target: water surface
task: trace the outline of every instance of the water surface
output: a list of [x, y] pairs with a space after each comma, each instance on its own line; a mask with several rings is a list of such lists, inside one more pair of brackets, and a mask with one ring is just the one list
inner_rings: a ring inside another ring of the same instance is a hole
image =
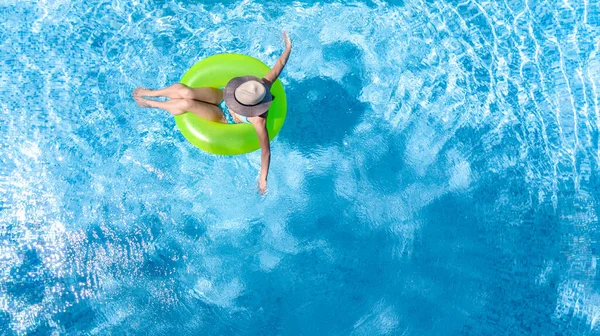
[[[189, 1], [0, 1], [0, 147], [0, 329], [4, 335], [105, 334], [176, 335], [450, 335], [599, 335], [600, 285], [596, 259], [600, 253], [598, 147], [600, 64], [598, 59], [600, 3], [593, 1], [476, 1], [332, 2], [250, 1], [203, 4]], [[219, 52], [245, 53], [272, 65], [283, 49], [281, 30], [289, 31], [295, 47], [282, 77], [289, 105], [285, 127], [273, 143], [268, 196], [260, 197], [256, 191], [260, 153], [227, 157], [205, 154], [185, 141], [167, 112], [139, 108], [129, 96], [136, 86], [158, 88], [176, 82], [193, 63]]]

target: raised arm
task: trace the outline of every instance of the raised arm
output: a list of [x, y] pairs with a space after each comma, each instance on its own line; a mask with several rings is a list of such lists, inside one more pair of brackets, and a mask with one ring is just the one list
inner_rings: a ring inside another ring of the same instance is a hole
[[285, 45], [286, 46], [284, 51], [275, 64], [271, 69], [268, 74], [263, 77], [263, 79], [270, 87], [273, 82], [277, 79], [285, 66], [290, 55], [292, 46], [291, 41], [287, 33], [283, 32], [284, 35]]

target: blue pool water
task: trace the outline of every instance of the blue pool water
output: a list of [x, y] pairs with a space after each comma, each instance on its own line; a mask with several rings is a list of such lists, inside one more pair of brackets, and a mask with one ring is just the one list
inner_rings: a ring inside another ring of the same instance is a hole
[[[1, 335], [600, 335], [600, 277], [599, 178], [600, 2], [587, 0], [530, 1], [526, 0], [351, 2], [246, 1], [202, 4], [187, 0], [123, 1], [32, 1], [0, 0], [0, 320]], [[267, 197], [256, 193], [260, 153], [227, 158], [206, 154], [185, 141], [167, 112], [137, 107], [130, 95], [135, 86], [157, 88], [176, 82], [192, 64], [214, 53], [243, 52], [272, 65], [283, 48], [281, 29], [289, 32], [295, 47], [282, 77], [289, 104], [287, 123], [272, 145], [272, 164]]]

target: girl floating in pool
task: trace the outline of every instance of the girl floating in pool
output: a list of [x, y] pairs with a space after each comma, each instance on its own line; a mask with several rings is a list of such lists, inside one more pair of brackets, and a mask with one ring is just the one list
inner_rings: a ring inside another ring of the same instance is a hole
[[[152, 90], [138, 87], [133, 91], [133, 96], [138, 105], [142, 107], [150, 107], [163, 109], [174, 115], [190, 112], [202, 118], [212, 121], [231, 124], [240, 123], [247, 123], [253, 125], [257, 133], [262, 152], [261, 161], [260, 179], [258, 185], [260, 193], [265, 193], [267, 186], [267, 178], [270, 161], [270, 147], [266, 124], [266, 117], [273, 98], [270, 92], [271, 85], [278, 77], [286, 64], [290, 54], [292, 45], [289, 36], [284, 31], [285, 50], [270, 71], [262, 78], [251, 76], [238, 77], [231, 79], [223, 90], [209, 87], [191, 88], [179, 83], [157, 90]], [[168, 101], [162, 102], [143, 98], [146, 97], [169, 97]]]

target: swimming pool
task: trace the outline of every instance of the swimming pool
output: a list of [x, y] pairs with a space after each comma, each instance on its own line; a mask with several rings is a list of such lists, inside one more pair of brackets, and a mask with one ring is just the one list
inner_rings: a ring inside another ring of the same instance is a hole
[[[241, 335], [492, 335], [600, 334], [599, 229], [599, 51], [599, 1], [450, 1], [340, 2], [253, 1], [195, 4], [191, 1], [51, 1], [29, 2], [0, 0], [0, 87], [2, 91], [0, 127], [0, 327], [4, 335], [50, 334]], [[273, 144], [268, 196], [260, 197], [256, 191], [259, 153], [226, 158], [203, 153], [184, 140], [168, 113], [138, 108], [130, 96], [134, 86], [157, 88], [177, 81], [192, 64], [209, 55], [226, 52], [247, 53], [271, 65], [282, 51], [281, 29], [289, 31], [295, 47], [283, 77], [289, 105], [287, 122]]]

